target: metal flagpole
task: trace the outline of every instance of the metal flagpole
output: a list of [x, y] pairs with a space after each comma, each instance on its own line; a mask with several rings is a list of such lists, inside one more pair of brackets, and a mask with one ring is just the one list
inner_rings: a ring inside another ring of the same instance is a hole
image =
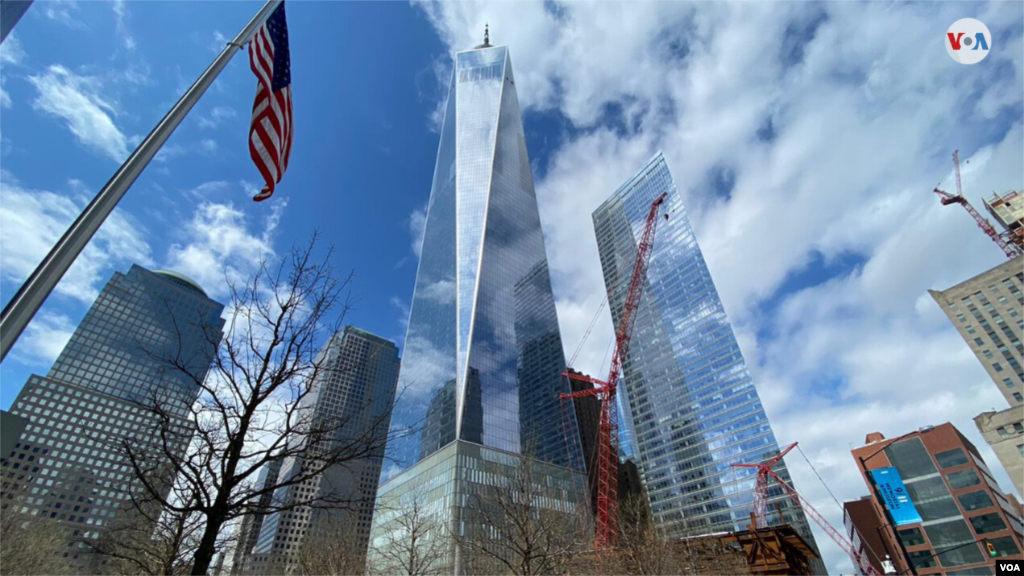
[[53, 289], [130, 187], [238, 50], [245, 45], [282, 0], [267, 0], [264, 6], [218, 56], [135, 150], [78, 217], [5, 307], [0, 315], [0, 361], [2, 361]]

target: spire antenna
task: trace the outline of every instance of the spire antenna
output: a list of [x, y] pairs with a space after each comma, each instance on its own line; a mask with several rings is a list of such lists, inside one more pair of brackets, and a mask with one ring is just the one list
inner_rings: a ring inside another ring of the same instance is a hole
[[488, 47], [490, 46], [489, 37], [489, 23], [485, 23], [485, 28], [484, 41], [483, 46]]

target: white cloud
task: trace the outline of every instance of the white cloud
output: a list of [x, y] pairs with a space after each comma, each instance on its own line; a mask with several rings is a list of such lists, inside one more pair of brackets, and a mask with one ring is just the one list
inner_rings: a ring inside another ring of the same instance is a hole
[[233, 108], [226, 106], [217, 106], [210, 111], [209, 115], [205, 116], [198, 116], [198, 124], [200, 128], [209, 129], [215, 128], [225, 120], [236, 116], [236, 112]]
[[218, 54], [222, 52], [230, 39], [223, 35], [219, 30], [215, 30], [213, 34], [213, 38], [209, 47], [212, 52]]
[[130, 51], [135, 49], [136, 43], [134, 39], [128, 30], [126, 25], [127, 11], [124, 0], [114, 0], [112, 6], [115, 16], [116, 26], [116, 30], [125, 48]]
[[418, 259], [421, 254], [422, 244], [427, 214], [427, 206], [426, 204], [420, 208], [415, 209], [411, 214], [408, 221], [408, 225], [411, 238], [411, 249]]
[[[980, 7], [995, 36], [1004, 39], [1006, 50], [992, 51], [984, 67], [956, 65], [933, 38], [961, 16], [955, 4], [885, 4], [604, 2], [538, 3], [435, 2], [420, 4], [452, 52], [478, 44], [484, 23], [490, 21], [492, 43], [510, 46], [518, 95], [526, 113], [555, 110], [582, 131], [564, 134], [536, 185], [566, 351], [573, 352], [603, 297], [604, 286], [591, 219], [592, 211], [659, 149], [663, 150], [780, 442], [798, 440], [841, 500], [855, 498], [867, 492], [848, 453], [871, 430], [896, 435], [924, 425], [951, 421], [981, 449], [994, 470], [1000, 467], [974, 428], [972, 416], [999, 403], [1000, 394], [947, 321], [923, 296], [928, 288], [945, 288], [1000, 262], [1000, 253], [958, 206], [942, 207], [930, 191], [938, 180], [950, 187], [952, 149], [962, 150], [966, 194], [979, 207], [981, 195], [1024, 186], [1022, 123], [993, 122], [1019, 110], [1024, 92], [1019, 4], [993, 3]], [[836, 263], [846, 258], [862, 263], [827, 283], [777, 296], [783, 283], [815, 262]], [[809, 468], [790, 457], [795, 482], [834, 525], [841, 526], [841, 515]], [[606, 311], [576, 362], [579, 369], [600, 374], [613, 328]], [[817, 540], [832, 571], [851, 571], [849, 560], [819, 531]], [[735, 186], [726, 194], [714, 194], [708, 173], [719, 166], [735, 174]], [[972, 86], [970, 91], [947, 89], [952, 84]], [[764, 308], [772, 298], [782, 301], [777, 308]]]
[[102, 87], [96, 78], [78, 75], [59, 65], [51, 65], [43, 74], [30, 76], [29, 80], [37, 89], [38, 95], [33, 104], [34, 108], [64, 120], [71, 131], [82, 144], [120, 162], [128, 156], [128, 139], [112, 118], [119, 113], [117, 106], [103, 95]]
[[256, 269], [261, 258], [270, 258], [274, 256], [272, 240], [286, 202], [274, 203], [269, 214], [257, 220], [230, 202], [205, 201], [199, 205], [182, 233], [187, 242], [172, 245], [167, 255], [167, 268], [186, 274], [195, 280], [214, 298], [223, 298], [229, 294], [228, 282], [245, 282]]
[[[9, 172], [0, 172], [0, 250], [0, 278], [16, 286], [24, 281], [63, 234], [84, 207], [85, 202], [77, 199], [87, 195], [75, 192], [76, 200], [64, 194], [24, 188]], [[115, 209], [54, 290], [58, 293], [90, 305], [98, 294], [100, 286], [108, 280], [111, 270], [135, 263], [145, 266], [151, 265], [150, 248], [146, 241], [147, 233], [135, 220], [119, 209]], [[74, 193], [77, 186], [73, 181], [68, 183]]]
[[200, 141], [200, 146], [201, 150], [207, 153], [215, 152], [218, 148], [218, 145], [216, 141], [212, 139], [204, 139]]
[[5, 78], [0, 77], [0, 107], [5, 108], [12, 108], [12, 101], [8, 92], [3, 89], [3, 85]]
[[68, 316], [41, 310], [28, 325], [13, 351], [15, 357], [25, 364], [45, 366], [50, 365], [55, 361], [69, 340], [77, 326]]
[[68, 27], [77, 29], [85, 27], [78, 15], [79, 8], [76, 0], [49, 0], [46, 2], [41, 2], [42, 13], [45, 17]]
[[26, 60], [27, 56], [16, 34], [12, 31], [0, 47], [0, 65], [20, 65]]

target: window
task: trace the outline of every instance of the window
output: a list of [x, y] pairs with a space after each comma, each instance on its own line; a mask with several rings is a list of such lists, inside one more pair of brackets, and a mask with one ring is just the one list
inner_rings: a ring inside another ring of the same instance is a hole
[[1003, 383], [1006, 388], [1012, 388], [1015, 386], [1010, 378], [1003, 378]]
[[937, 566], [932, 550], [923, 550], [925, 551], [909, 552], [909, 558], [914, 568], [920, 569], [923, 568], [928, 568]]
[[955, 449], [935, 454], [935, 457], [939, 464], [940, 468], [949, 468], [967, 463], [968, 460], [962, 449], [956, 447]]
[[969, 518], [975, 530], [979, 534], [984, 534], [998, 531], [1006, 529], [1006, 524], [998, 513], [990, 513]]
[[903, 544], [908, 547], [920, 545], [925, 543], [924, 536], [919, 528], [911, 528], [905, 529], [898, 530], [899, 537]]
[[947, 576], [992, 576], [993, 572], [989, 566], [981, 566], [973, 568], [946, 572]]
[[998, 557], [1018, 555], [1020, 552], [1012, 536], [1005, 536], [1007, 537], [993, 538], [987, 540], [995, 547]]
[[993, 363], [993, 367], [996, 372], [1000, 372], [1004, 370], [1003, 369], [1002, 366], [998, 363]]
[[984, 349], [983, 354], [985, 357], [985, 358], [989, 359], [993, 358], [993, 355], [991, 351], [989, 350], [985, 350]]
[[1014, 391], [1013, 396], [1016, 402], [1024, 402], [1024, 395], [1023, 395], [1019, 392], [1015, 392]]
[[967, 511], [972, 511], [984, 508], [992, 507], [994, 505], [987, 492], [983, 490], [966, 493], [958, 496], [961, 506]]
[[936, 551], [936, 557], [941, 565], [947, 567], [964, 565], [984, 562], [984, 557], [979, 546], [975, 544], [976, 538], [962, 518], [927, 526], [924, 530]]
[[980, 480], [975, 470], [971, 468], [947, 474], [946, 478], [952, 488], [955, 489], [964, 488], [980, 484]]
[[883, 449], [889, 460], [898, 471], [901, 478], [905, 481], [937, 472], [932, 460], [920, 439], [915, 437], [907, 440], [894, 443]]

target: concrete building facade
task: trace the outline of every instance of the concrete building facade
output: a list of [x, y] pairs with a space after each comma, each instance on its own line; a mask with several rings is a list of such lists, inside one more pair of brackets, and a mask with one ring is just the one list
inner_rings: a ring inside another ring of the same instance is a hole
[[1024, 346], [1021, 341], [1021, 335], [1024, 330], [1024, 255], [997, 266], [946, 290], [928, 290], [931, 295], [946, 314], [1011, 406], [1024, 406]]
[[[1021, 519], [974, 446], [952, 424], [946, 423], [888, 439], [878, 432], [867, 435], [865, 446], [852, 450], [852, 455], [871, 494], [870, 501], [877, 515], [873, 522], [866, 513], [861, 535], [865, 537], [879, 518], [885, 519], [880, 535], [893, 558], [898, 573], [910, 573], [911, 568], [919, 575], [959, 576], [969, 574], [992, 574], [997, 558], [1022, 558], [1024, 527]], [[891, 526], [870, 471], [893, 467], [922, 521]], [[992, 558], [985, 550], [984, 542], [993, 544], [997, 555]]]
[[[239, 530], [234, 552], [232, 557], [231, 574], [235, 575], [242, 574], [248, 557], [254, 549], [260, 534], [264, 520], [267, 515], [265, 511], [270, 504], [273, 496], [271, 491], [261, 496], [257, 504], [259, 512], [243, 517]], [[257, 483], [258, 489], [265, 489], [276, 484], [283, 460], [275, 460], [265, 465], [260, 471]]]
[[[300, 483], [277, 488], [269, 505], [281, 509], [269, 511], [261, 523], [255, 544], [243, 570], [251, 574], [282, 574], [294, 572], [299, 566], [300, 554], [304, 546], [316, 546], [319, 538], [344, 539], [348, 554], [365, 557], [384, 452], [380, 451], [367, 457], [333, 466], [320, 475]], [[322, 371], [310, 394], [302, 399], [315, 421], [332, 420], [342, 423], [337, 432], [337, 442], [361, 442], [365, 438], [387, 439], [389, 417], [399, 375], [399, 352], [395, 343], [354, 327], [348, 326], [331, 338], [320, 352], [318, 359]], [[301, 457], [285, 458], [277, 474], [279, 483], [289, 480], [304, 465]], [[313, 501], [312, 505], [293, 506], [300, 501]]]
[[990, 445], [1013, 482], [1018, 494], [1024, 494], [1024, 410], [1020, 407], [1013, 407], [1005, 410], [985, 412], [974, 418], [975, 423], [987, 443]]
[[1012, 190], [1001, 196], [993, 192], [993, 198], [988, 198], [983, 200], [986, 208], [1005, 231], [1008, 238], [1020, 248], [1024, 248], [1024, 194]]

